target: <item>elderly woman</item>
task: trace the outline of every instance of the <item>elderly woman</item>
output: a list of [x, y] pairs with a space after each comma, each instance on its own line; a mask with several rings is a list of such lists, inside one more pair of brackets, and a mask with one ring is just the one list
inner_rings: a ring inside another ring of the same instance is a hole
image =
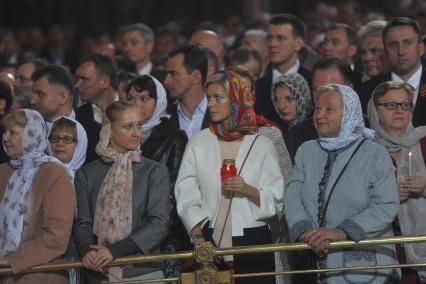
[[[178, 213], [193, 241], [199, 238], [212, 239], [218, 247], [272, 243], [270, 230], [265, 220], [281, 211], [283, 203], [284, 183], [273, 144], [268, 138], [258, 135], [253, 104], [253, 94], [240, 76], [230, 71], [225, 71], [212, 76], [205, 84], [211, 118], [210, 128], [202, 131], [188, 142], [184, 155], [175, 188]], [[250, 255], [238, 255], [224, 258], [229, 265], [232, 261], [236, 272], [271, 271], [275, 269], [273, 253]], [[236, 283], [275, 283], [274, 277], [238, 279]], [[233, 160], [236, 168], [235, 175], [220, 171], [223, 160]]]
[[[382, 265], [396, 263], [396, 255], [392, 245], [330, 251], [330, 241], [350, 239], [356, 241], [367, 237], [392, 236], [391, 223], [397, 212], [399, 204], [393, 165], [385, 148], [371, 140], [373, 132], [364, 126], [360, 102], [356, 93], [350, 87], [334, 84], [329, 84], [318, 91], [313, 119], [319, 138], [305, 143], [297, 151], [293, 175], [289, 181], [285, 196], [285, 215], [289, 224], [291, 241], [302, 241], [310, 245], [318, 257], [316, 263], [321, 268]], [[328, 283], [397, 283], [398, 271], [390, 269], [363, 271], [348, 271], [337, 273], [324, 273], [316, 275], [322, 281]], [[316, 283], [317, 279], [305, 279], [303, 283]], [[306, 258], [300, 261], [308, 262]]]
[[279, 76], [274, 80], [272, 90], [272, 100], [274, 107], [280, 118], [279, 125], [288, 149], [292, 162], [298, 148], [303, 142], [317, 138], [317, 134], [315, 130], [312, 118], [312, 112], [313, 108], [312, 99], [308, 84], [301, 74], [293, 73], [295, 74], [287, 74]]
[[17, 110], [9, 113], [2, 119], [2, 123], [5, 128], [3, 139], [5, 149], [10, 158], [10, 163], [0, 165], [0, 265], [10, 266], [15, 275], [0, 276], [0, 282], [11, 283], [68, 283], [66, 271], [59, 271], [22, 274], [17, 274], [33, 266], [57, 260], [62, 258], [67, 248], [72, 226], [75, 208], [75, 194], [70, 180], [65, 169], [58, 160], [45, 154], [48, 146], [46, 125], [42, 117], [38, 112], [31, 110]]
[[111, 281], [132, 280], [138, 280], [162, 277], [161, 267], [158, 263], [142, 264], [124, 268], [114, 267], [107, 269], [103, 268], [115, 258], [128, 255], [150, 253], [158, 251], [158, 247], [167, 234], [170, 208], [169, 201], [169, 181], [167, 168], [151, 160], [141, 157], [140, 142], [142, 131], [142, 118], [140, 110], [132, 104], [120, 101], [112, 103], [106, 110], [106, 114], [109, 121], [104, 124], [100, 134], [101, 138], [96, 150], [101, 159], [85, 165], [76, 173], [75, 184], [77, 195], [77, 217], [75, 223], [75, 239], [82, 257], [82, 261], [86, 268], [93, 270], [87, 277], [89, 283], [99, 283], [107, 278]]
[[[399, 225], [398, 231], [404, 235], [426, 234], [426, 190], [425, 186], [426, 176], [425, 162], [426, 158], [426, 127], [413, 127], [411, 122], [413, 106], [412, 99], [413, 90], [408, 84], [389, 81], [383, 83], [376, 88], [368, 105], [368, 113], [370, 124], [376, 132], [376, 141], [386, 147], [397, 168], [398, 186], [401, 205], [394, 225]], [[400, 262], [417, 263], [426, 261], [426, 243], [405, 244], [404, 248], [397, 246]], [[426, 283], [426, 272], [420, 270], [417, 275], [416, 270], [403, 269], [403, 283], [416, 283], [415, 277], [418, 282]]]
[[[170, 195], [170, 200], [173, 205], [171, 216], [170, 230], [165, 242], [162, 246], [162, 250], [167, 253], [171, 253], [181, 250], [190, 249], [190, 244], [188, 236], [176, 212], [174, 192], [173, 191], [181, 162], [187, 141], [186, 135], [184, 131], [170, 127], [168, 121], [170, 115], [166, 114], [167, 100], [166, 91], [161, 83], [156, 79], [149, 75], [143, 75], [136, 78], [129, 84], [127, 97], [129, 101], [135, 104], [141, 110], [143, 123], [142, 128], [142, 155], [148, 158], [167, 166], [169, 171], [170, 185], [171, 190]], [[182, 270], [182, 261], [174, 260], [166, 261], [165, 275], [168, 277], [178, 277]]]

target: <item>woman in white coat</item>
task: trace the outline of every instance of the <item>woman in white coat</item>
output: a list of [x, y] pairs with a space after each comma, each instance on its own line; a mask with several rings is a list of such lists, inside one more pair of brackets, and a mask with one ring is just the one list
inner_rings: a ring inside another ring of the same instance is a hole
[[[211, 118], [210, 128], [202, 131], [188, 142], [184, 155], [175, 188], [178, 213], [184, 225], [194, 241], [201, 238], [213, 240], [217, 247], [230, 247], [234, 246], [272, 243], [269, 227], [265, 221], [283, 208], [284, 183], [273, 144], [270, 140], [257, 134], [258, 129], [253, 108], [253, 94], [240, 76], [228, 70], [215, 75], [207, 81], [205, 86]], [[226, 257], [222, 264], [234, 267], [236, 273], [275, 270], [273, 253], [252, 255], [240, 255]], [[238, 175], [221, 180], [220, 168], [224, 159], [234, 159]], [[275, 277], [238, 279], [236, 283], [275, 283]]]

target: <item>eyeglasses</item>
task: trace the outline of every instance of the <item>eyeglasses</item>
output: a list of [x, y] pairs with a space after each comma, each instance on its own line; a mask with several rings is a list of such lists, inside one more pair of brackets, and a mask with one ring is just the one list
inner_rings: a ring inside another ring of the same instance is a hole
[[399, 106], [402, 110], [407, 111], [412, 110], [413, 106], [413, 103], [411, 102], [399, 102], [401, 103], [395, 102], [388, 102], [384, 103], [377, 103], [377, 105], [383, 106], [388, 110], [396, 110]]
[[66, 144], [71, 144], [77, 142], [77, 139], [71, 136], [60, 136], [52, 135], [47, 139], [52, 143], [59, 143], [59, 141], [61, 141]]

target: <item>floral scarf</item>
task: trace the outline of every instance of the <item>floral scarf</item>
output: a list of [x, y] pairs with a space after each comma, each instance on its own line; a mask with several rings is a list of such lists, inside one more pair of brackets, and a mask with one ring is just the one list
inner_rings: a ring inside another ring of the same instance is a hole
[[245, 134], [257, 132], [258, 129], [256, 119], [256, 115], [253, 108], [254, 106], [254, 94], [246, 84], [242, 78], [234, 72], [229, 70], [222, 71], [226, 78], [229, 85], [229, 95], [231, 102], [231, 113], [229, 119], [229, 129], [224, 128], [221, 123], [210, 122], [210, 128], [211, 132], [216, 135], [227, 141], [237, 140]]
[[130, 235], [132, 228], [132, 193], [133, 181], [132, 162], [140, 162], [141, 151], [138, 149], [121, 154], [118, 153], [109, 146], [111, 134], [111, 123], [107, 122], [103, 126], [100, 133], [100, 141], [96, 147], [96, 151], [103, 161], [113, 163], [108, 172], [101, 187], [97, 200], [95, 212], [93, 232], [98, 236], [98, 244], [103, 245], [116, 242], [125, 238]]
[[44, 154], [48, 147], [47, 132], [46, 125], [43, 118], [37, 111], [24, 109], [27, 122], [22, 135], [22, 156], [16, 159], [11, 159], [10, 164], [15, 170], [9, 180], [3, 198], [0, 203], [0, 257], [4, 257], [17, 250], [21, 243], [23, 235], [24, 220], [30, 220], [32, 202], [31, 191], [33, 180], [40, 166], [48, 162], [55, 162], [61, 164], [61, 162], [55, 158]]
[[279, 75], [273, 82], [271, 95], [273, 104], [276, 112], [279, 114], [275, 101], [275, 89], [278, 84], [284, 84], [291, 92], [295, 98], [296, 102], [296, 117], [295, 121], [291, 122], [289, 126], [293, 126], [299, 124], [305, 120], [311, 115], [313, 110], [313, 106], [312, 99], [308, 84], [304, 77], [297, 73], [290, 74]]

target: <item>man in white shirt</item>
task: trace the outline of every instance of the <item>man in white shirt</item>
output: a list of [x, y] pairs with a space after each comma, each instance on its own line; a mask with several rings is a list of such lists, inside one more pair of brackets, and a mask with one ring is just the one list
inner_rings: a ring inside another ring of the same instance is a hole
[[170, 126], [181, 129], [185, 131], [189, 139], [201, 130], [208, 127], [209, 121], [209, 114], [207, 108], [207, 100], [203, 88], [207, 74], [208, 62], [205, 49], [196, 45], [188, 45], [181, 48], [176, 49], [169, 53], [169, 57], [167, 61], [166, 68], [167, 73], [164, 84], [168, 90], [169, 95], [176, 100], [176, 103], [169, 106], [167, 112], [172, 116], [169, 120]]
[[426, 73], [421, 63], [421, 57], [424, 52], [424, 46], [422, 40], [422, 32], [417, 22], [413, 19], [402, 17], [397, 17], [390, 20], [385, 27], [382, 34], [386, 56], [390, 66], [390, 72], [383, 76], [369, 80], [362, 85], [358, 93], [366, 99], [370, 98], [373, 91], [382, 82], [391, 80], [399, 82], [403, 81], [409, 84], [415, 91], [413, 94], [413, 102], [414, 106], [412, 122], [414, 126], [426, 125]]

